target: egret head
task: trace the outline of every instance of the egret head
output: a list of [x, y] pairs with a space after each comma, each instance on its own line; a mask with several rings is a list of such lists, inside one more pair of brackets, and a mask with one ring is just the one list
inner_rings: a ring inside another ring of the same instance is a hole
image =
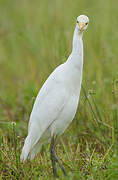
[[89, 18], [88, 17], [84, 15], [81, 15], [77, 17], [77, 27], [80, 32], [82, 32], [87, 29], [89, 21]]

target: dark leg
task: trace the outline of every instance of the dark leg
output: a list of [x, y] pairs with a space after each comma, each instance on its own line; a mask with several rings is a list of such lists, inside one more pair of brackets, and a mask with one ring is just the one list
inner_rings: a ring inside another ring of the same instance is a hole
[[54, 156], [53, 157], [55, 147], [54, 144], [55, 144], [54, 141], [54, 135], [51, 140], [51, 144], [50, 148], [51, 158], [52, 163], [53, 173], [54, 177], [58, 178], [56, 177], [58, 177], [56, 169], [56, 162]]
[[57, 135], [54, 140], [54, 134], [51, 140], [51, 145], [50, 149], [51, 153], [51, 158], [53, 170], [54, 177], [58, 177], [56, 170], [56, 163], [58, 163], [60, 168], [61, 168], [62, 172], [63, 170], [64, 175], [67, 175], [65, 170], [61, 163], [60, 163], [58, 158], [55, 153], [55, 149], [57, 137]]

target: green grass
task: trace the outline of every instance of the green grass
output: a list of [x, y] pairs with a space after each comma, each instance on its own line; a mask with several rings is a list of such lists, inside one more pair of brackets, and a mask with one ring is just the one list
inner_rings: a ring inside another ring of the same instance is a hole
[[[60, 0], [51, 0], [53, 1], [43, 0], [37, 1], [0, 0], [0, 179], [6, 180], [17, 179], [23, 180], [36, 179], [53, 179], [50, 159], [49, 148], [48, 144], [43, 147], [40, 154], [32, 162], [27, 161], [24, 165], [20, 163], [19, 159], [24, 140], [27, 134], [27, 126], [30, 113], [36, 96], [43, 83], [56, 66], [64, 62], [67, 58], [71, 51], [73, 32], [75, 27], [76, 17], [81, 14], [85, 14], [89, 16], [90, 22], [87, 30], [84, 34], [84, 60], [83, 87], [81, 91], [80, 101], [77, 113], [75, 118], [71, 125], [61, 137], [57, 146], [57, 153], [64, 165], [69, 175], [70, 179], [74, 180], [78, 179], [99, 180], [118, 180], [118, 24], [117, 1], [103, 0], [96, 1], [76, 0], [72, 1]], [[59, 179], [68, 179], [63, 176], [62, 172], [58, 168]]]

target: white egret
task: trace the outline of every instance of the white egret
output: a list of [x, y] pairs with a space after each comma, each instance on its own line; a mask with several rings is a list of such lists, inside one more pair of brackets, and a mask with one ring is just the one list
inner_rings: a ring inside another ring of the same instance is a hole
[[53, 172], [54, 176], [57, 177], [56, 164], [57, 162], [65, 175], [66, 175], [66, 171], [59, 161], [55, 153], [56, 140], [58, 136], [62, 134], [69, 125], [73, 119], [75, 115], [78, 105], [81, 87], [82, 78], [83, 60], [83, 42], [82, 38], [84, 30], [86, 30], [89, 22], [89, 18], [84, 15], [80, 15], [77, 19], [76, 25], [73, 38], [73, 42], [72, 51], [70, 55], [65, 63], [60, 65], [53, 71], [44, 84], [39, 92], [33, 107], [30, 118], [29, 123], [28, 132], [21, 155], [21, 160], [23, 163], [28, 157], [31, 161], [35, 156], [40, 151], [41, 147], [47, 140], [51, 139], [51, 144], [50, 149], [51, 157]]

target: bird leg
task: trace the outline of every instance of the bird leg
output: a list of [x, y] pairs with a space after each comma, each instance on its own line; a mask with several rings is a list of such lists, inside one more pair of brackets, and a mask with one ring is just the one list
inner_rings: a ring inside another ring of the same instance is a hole
[[54, 177], [58, 177], [56, 170], [56, 163], [58, 163], [60, 168], [61, 168], [62, 172], [63, 170], [64, 175], [67, 175], [65, 170], [64, 167], [63, 167], [55, 153], [55, 149], [56, 145], [57, 135], [54, 140], [54, 134], [51, 140], [51, 144], [50, 148], [51, 156], [52, 165]]
[[54, 154], [56, 153], [54, 153], [55, 147], [54, 138], [54, 134], [53, 137], [51, 139], [51, 144], [50, 148], [51, 158], [52, 163], [53, 173], [54, 177], [58, 178], [56, 177], [58, 177], [56, 169], [56, 163]]

